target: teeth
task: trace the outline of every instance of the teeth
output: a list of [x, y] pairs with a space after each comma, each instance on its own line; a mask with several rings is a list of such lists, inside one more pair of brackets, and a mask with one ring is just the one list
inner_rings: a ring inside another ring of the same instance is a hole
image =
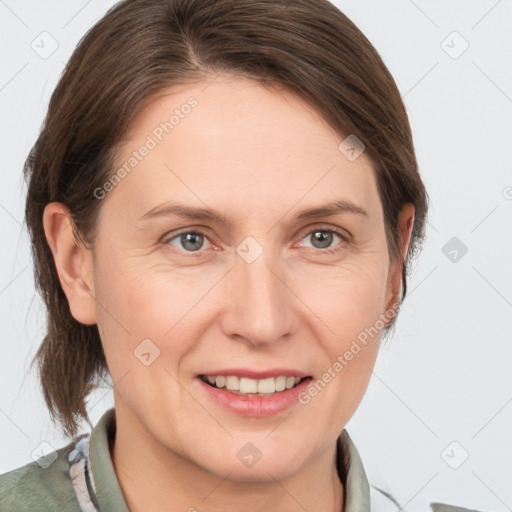
[[252, 379], [242, 377], [239, 382], [239, 386], [236, 390], [243, 394], [250, 393], [262, 393], [266, 392], [267, 393], [276, 391], [275, 390], [267, 391], [263, 391], [259, 389], [259, 384], [266, 381], [259, 381]]
[[239, 378], [236, 376], [227, 376], [225, 379], [225, 384], [227, 389], [231, 391], [238, 391], [239, 389]]
[[[250, 382], [254, 382], [257, 386], [257, 392], [265, 394], [270, 393], [275, 393], [276, 389], [276, 378], [267, 378], [256, 381], [252, 379], [246, 379]], [[248, 391], [240, 387], [240, 392], [244, 393]], [[251, 391], [254, 392], [256, 391]]]
[[303, 379], [296, 377], [279, 376], [275, 378], [272, 377], [263, 379], [253, 379], [244, 377], [230, 376], [202, 376], [202, 380], [211, 384], [218, 388], [224, 388], [236, 394], [256, 394], [267, 395], [293, 388]]
[[280, 376], [275, 379], [275, 390], [278, 391], [283, 391], [285, 388], [286, 390], [286, 380], [287, 380], [285, 376]]

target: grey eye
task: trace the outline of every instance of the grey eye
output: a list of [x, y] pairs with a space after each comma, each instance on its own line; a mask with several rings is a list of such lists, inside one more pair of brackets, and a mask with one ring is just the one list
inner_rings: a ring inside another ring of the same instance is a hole
[[330, 247], [333, 241], [333, 232], [328, 231], [324, 230], [318, 230], [311, 233], [310, 236], [314, 247], [321, 249], [325, 248]]
[[196, 251], [200, 250], [204, 245], [205, 237], [203, 234], [196, 232], [186, 232], [179, 234], [169, 240], [169, 244], [176, 240], [182, 245], [177, 247], [184, 249], [189, 252]]

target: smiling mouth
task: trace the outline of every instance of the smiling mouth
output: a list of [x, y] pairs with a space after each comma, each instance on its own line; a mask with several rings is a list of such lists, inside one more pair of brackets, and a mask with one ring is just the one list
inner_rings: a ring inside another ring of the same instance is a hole
[[282, 376], [259, 379], [255, 379], [243, 377], [231, 376], [212, 376], [200, 375], [201, 380], [211, 387], [237, 395], [252, 396], [268, 396], [275, 395], [293, 388], [299, 385], [303, 381], [312, 378], [308, 377], [303, 378]]

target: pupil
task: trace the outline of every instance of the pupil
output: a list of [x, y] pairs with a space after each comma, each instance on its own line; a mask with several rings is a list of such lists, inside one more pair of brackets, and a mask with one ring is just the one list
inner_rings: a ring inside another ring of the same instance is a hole
[[[320, 242], [320, 247], [318, 248], [323, 248], [330, 247], [328, 246], [332, 243], [332, 239], [333, 235], [334, 234], [323, 231], [318, 231], [313, 234], [314, 238], [314, 242]], [[312, 244], [316, 247], [315, 243]]]
[[[184, 248], [189, 249], [187, 250], [195, 251], [201, 248], [202, 244], [202, 235], [198, 233], [186, 233], [181, 236], [181, 240]], [[200, 242], [198, 246], [197, 244], [198, 239]], [[194, 241], [196, 244], [196, 246], [194, 246]]]

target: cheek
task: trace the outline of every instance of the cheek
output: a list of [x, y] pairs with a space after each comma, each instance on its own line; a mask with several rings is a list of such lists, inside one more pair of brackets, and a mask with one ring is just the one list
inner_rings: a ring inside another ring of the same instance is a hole
[[374, 323], [385, 306], [387, 274], [387, 264], [377, 253], [354, 259], [349, 260], [310, 273], [310, 278], [299, 280], [298, 294], [307, 305], [330, 329], [335, 336], [345, 340], [349, 336], [357, 336], [358, 331]]
[[191, 333], [187, 333], [190, 323], [180, 321], [197, 298], [189, 286], [182, 287], [183, 281], [170, 274], [154, 273], [135, 264], [128, 264], [127, 260], [117, 260], [112, 258], [103, 261], [103, 265], [98, 268], [98, 318], [98, 326], [110, 374], [116, 386], [116, 392], [135, 408], [147, 407], [154, 410], [159, 408], [160, 400], [158, 389], [165, 389], [176, 396], [180, 393], [179, 387], [171, 376], [176, 374], [176, 367], [190, 348]]
[[[321, 341], [325, 358], [322, 365], [322, 380], [331, 382], [324, 401], [319, 400], [316, 404], [318, 414], [327, 414], [329, 421], [336, 426], [347, 422], [360, 402], [366, 390], [371, 377], [378, 351], [382, 326], [381, 316], [385, 308], [385, 289], [387, 268], [376, 259], [367, 258], [364, 265], [347, 264], [337, 269], [330, 280], [322, 280], [321, 284], [311, 281], [304, 292], [308, 298], [308, 305], [321, 321], [318, 337]], [[336, 404], [325, 413], [325, 403]]]
[[219, 277], [210, 274], [202, 280], [192, 273], [172, 268], [167, 264], [149, 266], [143, 262], [144, 257], [128, 257], [116, 258], [112, 251], [109, 258], [105, 258], [97, 268], [98, 294], [98, 324], [106, 352], [111, 352], [111, 358], [129, 364], [133, 362], [133, 352], [143, 340], [150, 339], [163, 354], [171, 346], [175, 358], [189, 349], [190, 339], [195, 339], [194, 333], [201, 329], [200, 307], [195, 307], [201, 297], [205, 296], [201, 303], [202, 307], [208, 303], [207, 294]]
[[[302, 282], [301, 294], [308, 306], [318, 317], [318, 338], [322, 343], [325, 359], [322, 364], [324, 371], [335, 375], [328, 400], [332, 403], [344, 403], [344, 407], [336, 408], [329, 412], [332, 422], [347, 421], [352, 411], [363, 396], [368, 384], [378, 351], [382, 326], [381, 316], [385, 309], [385, 290], [387, 278], [387, 267], [386, 252], [366, 252], [359, 258], [355, 258], [325, 269], [320, 279], [312, 278]], [[348, 414], [340, 419], [339, 414]], [[330, 377], [324, 374], [326, 381]]]

